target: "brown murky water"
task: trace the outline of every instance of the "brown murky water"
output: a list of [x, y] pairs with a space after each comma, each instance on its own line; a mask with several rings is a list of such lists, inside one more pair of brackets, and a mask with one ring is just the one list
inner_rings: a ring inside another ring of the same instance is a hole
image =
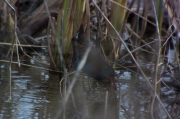
[[[12, 94], [12, 100], [9, 100], [10, 93], [9, 72], [7, 63], [1, 63], [0, 74], [0, 119], [7, 119], [11, 118], [18, 119], [42, 119], [40, 118], [49, 119], [113, 119], [150, 119], [149, 113], [150, 105], [151, 90], [147, 85], [146, 81], [129, 72], [124, 72], [116, 79], [117, 91], [115, 91], [113, 87], [109, 83], [98, 81], [91, 79], [86, 76], [82, 75], [79, 76], [69, 96], [68, 100], [64, 101], [64, 97], [68, 96], [68, 89], [71, 85], [73, 74], [67, 76], [67, 80], [64, 79], [60, 84], [58, 74], [49, 74], [49, 72], [44, 70], [31, 67], [21, 66], [20, 68], [15, 64], [12, 65], [12, 84], [11, 88]], [[166, 115], [163, 110], [158, 110], [157, 113], [161, 113], [162, 115]], [[31, 64], [35, 64], [33, 60], [25, 61]]]

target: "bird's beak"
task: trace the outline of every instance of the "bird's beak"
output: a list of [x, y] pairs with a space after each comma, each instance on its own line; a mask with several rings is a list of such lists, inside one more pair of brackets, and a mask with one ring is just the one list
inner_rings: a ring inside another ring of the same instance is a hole
[[116, 86], [114, 78], [110, 78], [112, 84], [116, 91]]

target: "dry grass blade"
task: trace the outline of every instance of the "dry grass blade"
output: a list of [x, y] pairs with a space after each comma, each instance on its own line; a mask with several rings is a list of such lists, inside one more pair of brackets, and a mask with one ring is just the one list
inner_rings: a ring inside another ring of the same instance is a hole
[[108, 102], [108, 91], [106, 92], [105, 103], [105, 113], [104, 112], [105, 116], [104, 114], [104, 119], [106, 119], [107, 115], [106, 114], [107, 114]]
[[[161, 48], [160, 50], [161, 46], [161, 42], [160, 33], [159, 25], [160, 21], [157, 18], [161, 18], [161, 12], [158, 12], [158, 15], [156, 12], [155, 5], [153, 1], [152, 2], [153, 10], [155, 14], [156, 17], [155, 16], [156, 21], [155, 19], [156, 23], [157, 27], [156, 27], [157, 29], [158, 43], [156, 47], [155, 48], [157, 55], [157, 57], [155, 61], [155, 68], [154, 83], [155, 84], [154, 87], [152, 100], [151, 109], [151, 115], [152, 119], [154, 117], [153, 112], [154, 112], [155, 102], [157, 98], [160, 104], [161, 105], [168, 116], [170, 119], [171, 117], [168, 112], [159, 98], [159, 93], [160, 89], [158, 89], [159, 85], [157, 84], [158, 78], [159, 76], [160, 78], [161, 70], [161, 66], [159, 66], [161, 55]], [[160, 2], [159, 4], [161, 4]], [[161, 9], [160, 7], [159, 9]]]
[[[17, 45], [17, 43], [16, 28], [17, 22], [16, 11], [15, 10], [7, 0], [5, 0], [5, 1], [9, 7], [13, 10], [15, 18], [14, 21], [15, 19], [15, 23], [11, 17], [11, 15], [12, 14], [8, 13], [9, 15], [8, 23], [9, 27], [9, 30], [11, 34], [10, 35], [10, 41], [12, 44], [11, 48], [10, 63], [9, 69], [10, 73], [9, 79], [10, 83], [10, 87], [9, 85], [10, 89], [10, 93], [9, 100], [13, 100], [12, 99], [11, 95], [12, 97], [11, 87], [11, 70], [12, 72], [11, 66], [13, 55], [15, 41]], [[18, 63], [20, 67], [19, 56], [18, 54], [18, 56]], [[14, 31], [14, 38], [13, 35], [13, 29]]]
[[[54, 69], [58, 70], [58, 68], [55, 62], [58, 62], [54, 60], [57, 59], [55, 60], [59, 59], [56, 57], [59, 55], [56, 55], [54, 50], [56, 49], [54, 49], [55, 45], [55, 34], [51, 32], [50, 26], [50, 22], [49, 22], [47, 30], [47, 34], [50, 34], [48, 35], [47, 36], [48, 46], [48, 50], [50, 57], [50, 69]], [[56, 19], [52, 18], [54, 25], [55, 27], [55, 20]]]

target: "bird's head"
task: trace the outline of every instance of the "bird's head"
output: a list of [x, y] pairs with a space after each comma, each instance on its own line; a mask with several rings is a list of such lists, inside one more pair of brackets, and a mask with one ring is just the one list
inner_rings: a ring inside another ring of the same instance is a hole
[[74, 37], [72, 39], [73, 44], [75, 45], [76, 44], [80, 44], [84, 45], [90, 42], [86, 39], [83, 25], [81, 23], [81, 25], [78, 31]]

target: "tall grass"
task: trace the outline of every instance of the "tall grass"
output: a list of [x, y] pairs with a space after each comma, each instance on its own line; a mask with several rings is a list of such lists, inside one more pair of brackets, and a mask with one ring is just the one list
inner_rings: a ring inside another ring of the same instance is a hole
[[[96, 46], [99, 47], [104, 55], [114, 67], [114, 69], [120, 70], [124, 62], [126, 70], [133, 71], [127, 67], [128, 62], [131, 62], [130, 66], [135, 65], [136, 70], [133, 73], [139, 77], [143, 77], [149, 86], [152, 93], [151, 98], [151, 107], [150, 111], [152, 119], [155, 111], [156, 104], [160, 104], [163, 108], [170, 119], [170, 115], [162, 103], [160, 96], [161, 83], [165, 72], [166, 73], [173, 74], [174, 68], [179, 68], [179, 44], [178, 37], [174, 37], [171, 28], [172, 24], [178, 32], [179, 21], [177, 19], [179, 14], [177, 13], [176, 6], [172, 7], [172, 1], [164, 0], [157, 1], [149, 0], [115, 0], [103, 1], [73, 0], [70, 1], [66, 0], [57, 1], [59, 0], [44, 0], [42, 4], [26, 17], [26, 15], [18, 15], [18, 22], [15, 28], [13, 25], [15, 20], [12, 16], [15, 16], [11, 9], [9, 11], [10, 6], [4, 1], [0, 1], [0, 5], [2, 5], [0, 19], [0, 35], [9, 40], [1, 40], [0, 48], [2, 49], [0, 56], [4, 55], [11, 56], [10, 51], [14, 50], [9, 47], [7, 52], [4, 52], [5, 43], [13, 43], [14, 39], [14, 30], [16, 33], [20, 30], [21, 33], [25, 33], [33, 37], [37, 36], [33, 34], [42, 34], [47, 36], [50, 59], [50, 67], [54, 70], [59, 70], [63, 72], [70, 68], [71, 64], [72, 51], [71, 44], [71, 39], [76, 33], [82, 23], [86, 29], [86, 35], [89, 41], [95, 41]], [[161, 52], [168, 51], [168, 41], [171, 37], [176, 40], [176, 48], [174, 51], [176, 55], [168, 57], [168, 55]], [[151, 63], [151, 79], [143, 70], [144, 64]], [[68, 93], [65, 98], [66, 103], [74, 85], [73, 82], [68, 89]], [[18, 1], [14, 0], [9, 2], [17, 11], [19, 6], [14, 5]], [[37, 33], [32, 30], [36, 26], [43, 26], [37, 29]], [[3, 34], [4, 30], [8, 31], [8, 35]], [[46, 35], [43, 31], [47, 28]], [[73, 81], [76, 82], [77, 74]], [[44, 24], [37, 22], [42, 20]], [[171, 63], [170, 60], [163, 60], [172, 58]], [[7, 24], [7, 30], [4, 25], [4, 24]], [[172, 72], [165, 68], [168, 67]], [[170, 76], [174, 78], [174, 74]], [[129, 57], [127, 62], [126, 57]], [[106, 96], [106, 101], [108, 100]], [[81, 68], [80, 66], [79, 73]], [[14, 45], [12, 45], [13, 49]]]

